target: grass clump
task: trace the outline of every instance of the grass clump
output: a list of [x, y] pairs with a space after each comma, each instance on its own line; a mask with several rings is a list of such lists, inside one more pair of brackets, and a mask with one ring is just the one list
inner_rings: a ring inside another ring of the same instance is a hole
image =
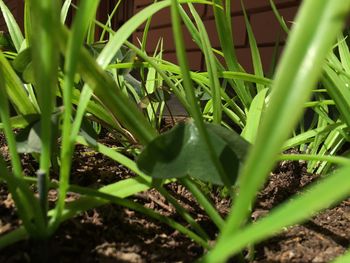
[[[0, 108], [1, 124], [11, 153], [11, 169], [0, 159], [1, 179], [6, 182], [15, 201], [18, 213], [23, 222], [21, 227], [0, 238], [0, 248], [27, 237], [45, 239], [54, 233], [62, 222], [80, 212], [107, 203], [115, 203], [132, 209], [170, 225], [208, 250], [201, 262], [225, 262], [230, 256], [241, 253], [245, 248], [270, 237], [284, 228], [307, 219], [317, 212], [346, 197], [350, 188], [347, 178], [350, 166], [347, 156], [336, 156], [348, 140], [349, 50], [342, 34], [345, 19], [350, 7], [350, 1], [304, 1], [289, 34], [284, 53], [272, 79], [267, 78], [263, 72], [259, 53], [246, 11], [244, 15], [253, 59], [254, 74], [248, 74], [240, 65], [235, 54], [230, 18], [230, 1], [182, 1], [172, 0], [156, 1], [132, 17], [116, 31], [95, 19], [98, 1], [80, 1], [76, 7], [67, 0], [59, 7], [59, 1], [25, 1], [25, 36], [4, 3], [0, 0], [0, 6], [9, 30], [8, 50], [0, 53]], [[256, 196], [276, 162], [281, 159], [309, 160], [308, 171], [327, 174], [320, 182], [290, 201], [284, 203], [254, 224], [250, 224], [248, 219]], [[73, 153], [76, 144], [86, 145], [132, 170], [137, 176], [97, 189], [79, 187], [70, 183]], [[177, 56], [179, 66], [163, 60], [163, 44], [161, 40], [153, 56], [145, 52], [149, 24], [152, 16], [164, 8], [170, 8]], [[184, 185], [195, 197], [220, 231], [214, 246], [207, 233], [163, 185], [175, 180]], [[155, 188], [175, 207], [179, 215], [190, 225], [190, 229], [126, 198], [150, 188]], [[177, 97], [189, 115], [189, 122], [174, 127], [166, 133], [161, 133], [160, 125], [169, 94]], [[234, 204], [227, 218], [222, 218], [198, 185], [215, 184], [226, 188]], [[192, 72], [189, 68], [182, 36], [182, 21], [205, 56], [206, 72]], [[19, 142], [13, 131], [14, 127], [23, 129], [25, 146], [23, 151], [32, 154], [40, 162], [36, 179], [24, 176], [19, 157]], [[221, 50], [213, 50], [203, 22], [196, 11], [195, 4], [207, 5], [213, 9]], [[103, 127], [115, 134], [120, 146], [117, 150], [97, 142], [98, 127]], [[147, 22], [144, 35], [139, 47], [127, 40], [143, 22]], [[48, 190], [52, 188], [59, 189], [59, 197], [52, 210], [48, 210]], [[65, 200], [68, 190], [85, 196], [66, 205]], [[70, 29], [64, 24], [69, 8], [77, 9]], [[297, 147], [303, 151], [303, 155], [282, 155], [281, 151]], [[301, 119], [306, 109], [314, 111], [310, 124]], [[59, 173], [58, 183], [52, 182], [52, 169]], [[285, 31], [289, 30], [275, 8], [276, 15]], [[35, 182], [39, 191], [38, 198], [29, 186]], [[206, 99], [200, 103], [197, 94], [203, 94]], [[131, 73], [139, 72], [140, 79], [136, 79]], [[223, 56], [224, 66], [216, 56]], [[119, 8], [120, 0], [111, 15]], [[188, 5], [189, 12], [185, 12], [184, 5]], [[10, 106], [15, 110], [10, 115]]]

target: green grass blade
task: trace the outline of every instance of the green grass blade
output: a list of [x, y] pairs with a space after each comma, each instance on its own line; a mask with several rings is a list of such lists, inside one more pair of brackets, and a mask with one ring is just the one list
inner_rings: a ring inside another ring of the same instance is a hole
[[283, 145], [282, 150], [285, 150], [313, 141], [314, 137], [318, 136], [319, 135], [328, 133], [336, 129], [342, 129], [346, 128], [346, 124], [336, 123], [317, 128], [306, 131], [295, 136], [287, 140]]
[[274, 14], [281, 27], [287, 35], [288, 33], [289, 35], [289, 31], [290, 31], [283, 18], [280, 14], [273, 0], [270, 0], [270, 4]]
[[[126, 179], [110, 185], [102, 187], [98, 191], [102, 193], [107, 193], [115, 197], [120, 198], [126, 198], [140, 192], [148, 190], [151, 186], [151, 179], [146, 180], [140, 177], [133, 177], [135, 178]], [[71, 203], [66, 206], [62, 216], [62, 220], [66, 220], [75, 216], [79, 213], [108, 203], [108, 201], [99, 198], [89, 197], [81, 197], [81, 198]], [[19, 227], [19, 228], [1, 237], [0, 238], [0, 249], [5, 247], [9, 245], [23, 239], [28, 238], [28, 234], [23, 227]], [[76, 193], [86, 194], [86, 189], [78, 186], [70, 185], [69, 190]], [[26, 177], [25, 179], [30, 181], [30, 183], [37, 183], [37, 178]], [[53, 183], [49, 186], [53, 188], [58, 188], [57, 183]], [[55, 210], [51, 210], [49, 213], [50, 216], [54, 216]], [[83, 143], [85, 139], [81, 139]]]
[[31, 4], [33, 33], [30, 37], [33, 44], [32, 53], [34, 72], [38, 93], [39, 103], [41, 111], [41, 130], [46, 132], [42, 132], [42, 150], [40, 164], [40, 168], [44, 174], [48, 174], [50, 165], [51, 151], [51, 115], [55, 106], [54, 100], [57, 86], [58, 56], [59, 52], [58, 45], [58, 33], [52, 33], [50, 29], [55, 28], [59, 28], [59, 13], [58, 2], [49, 2], [37, 0], [32, 0]]
[[108, 147], [96, 142], [97, 141], [88, 141], [79, 135], [77, 138], [77, 143], [94, 148], [97, 151], [105, 155], [121, 164], [132, 171], [139, 176], [150, 183], [151, 183], [151, 178], [138, 169], [136, 163], [124, 155]]
[[255, 140], [256, 140], [257, 132], [259, 129], [262, 114], [265, 108], [265, 101], [268, 90], [269, 89], [264, 89], [259, 92], [254, 98], [252, 102], [248, 113], [247, 114], [247, 122], [241, 134], [242, 137], [253, 144], [254, 144]]
[[350, 160], [348, 158], [339, 156], [323, 155], [322, 156], [317, 154], [316, 155], [306, 154], [283, 154], [278, 157], [278, 160], [293, 160], [297, 161], [301, 160], [310, 161], [324, 161], [328, 163], [331, 163], [341, 165], [348, 165], [350, 164]]
[[42, 216], [42, 212], [41, 208], [37, 199], [34, 195], [30, 190], [29, 186], [24, 180], [24, 179], [15, 174], [10, 174], [7, 170], [7, 165], [1, 155], [0, 160], [0, 170], [1, 172], [0, 179], [5, 181], [16, 205], [16, 209], [20, 219], [21, 219], [24, 227], [31, 237], [36, 238], [46, 238], [47, 234], [45, 226], [45, 220]]
[[233, 235], [226, 238], [226, 242], [221, 245], [219, 249], [217, 249], [204, 258], [203, 262], [225, 262], [228, 257], [239, 252], [245, 247], [256, 243], [274, 235], [283, 230], [283, 228], [299, 223], [309, 218], [321, 210], [325, 209], [341, 200], [347, 196], [350, 190], [350, 181], [347, 179], [350, 172], [350, 167], [348, 164], [347, 166], [328, 176], [321, 181], [310, 187], [304, 193], [281, 205], [270, 212], [270, 214], [258, 221], [238, 231]]
[[156, 212], [151, 209], [147, 208], [142, 205], [124, 198], [119, 198], [121, 197], [116, 196], [113, 190], [108, 191], [104, 190], [96, 190], [89, 188], [84, 188], [80, 193], [87, 195], [89, 199], [93, 201], [98, 200], [101, 204], [110, 202], [130, 209], [134, 210], [159, 221], [166, 224], [184, 234], [205, 248], [209, 248], [208, 242], [204, 240], [199, 236], [187, 228], [170, 218], [160, 214]]
[[329, 96], [334, 100], [335, 104], [341, 115], [341, 117], [346, 123], [350, 128], [350, 117], [349, 113], [350, 109], [350, 87], [349, 89], [350, 80], [345, 81], [341, 79], [341, 77], [326, 64], [324, 67], [324, 77], [322, 78], [324, 87], [327, 89]]
[[[64, 212], [63, 220], [66, 220], [81, 212], [103, 205], [110, 203], [114, 203], [135, 210], [162, 222], [172, 227], [192, 239], [199, 244], [206, 248], [209, 248], [208, 243], [192, 231], [173, 220], [159, 214], [134, 202], [127, 200], [126, 198], [140, 192], [148, 190], [151, 186], [151, 180], [146, 181], [140, 177], [136, 177], [123, 180], [113, 184], [105, 186], [97, 190], [74, 185], [70, 185], [69, 190], [78, 194], [83, 195], [81, 198], [68, 204]], [[0, 248], [10, 244], [18, 240], [26, 238], [25, 232], [20, 228], [18, 231], [16, 230], [12, 232], [0, 239]], [[30, 182], [34, 183], [37, 178], [27, 178]], [[52, 183], [50, 187], [57, 188], [57, 183]], [[48, 213], [52, 214], [53, 210]]]
[[190, 9], [193, 16], [196, 22], [199, 32], [202, 45], [202, 51], [203, 49], [206, 65], [206, 67], [209, 79], [209, 86], [211, 89], [212, 98], [213, 116], [213, 122], [219, 124], [221, 123], [222, 116], [221, 93], [221, 87], [218, 76], [215, 58], [210, 42], [209, 37], [204, 24], [196, 10], [193, 5], [189, 4]]
[[[38, 114], [32, 114], [30, 115], [22, 115], [14, 116], [9, 119], [10, 125], [13, 129], [23, 129], [28, 125], [31, 123], [32, 123], [40, 118], [40, 115]], [[0, 123], [0, 129], [4, 129], [4, 124], [2, 123]]]
[[[330, 133], [325, 140], [323, 145], [318, 153], [318, 155], [322, 156], [327, 155], [334, 155], [339, 151], [346, 141], [348, 141], [346, 134], [344, 131], [339, 129], [340, 130], [335, 130]], [[314, 169], [315, 173], [319, 174], [323, 174], [328, 171], [326, 170], [329, 169], [330, 164], [326, 162], [321, 162], [318, 167], [314, 167], [318, 169]]]
[[[242, 170], [239, 185], [242, 190], [236, 199], [228, 219], [226, 227], [218, 241], [216, 247], [213, 251], [213, 256], [217, 254], [226, 243], [228, 238], [234, 234], [245, 221], [249, 213], [252, 204], [258, 191], [262, 186], [269, 172], [273, 167], [276, 154], [280, 151], [281, 146], [292, 130], [303, 110], [303, 106], [309, 96], [321, 73], [324, 60], [329, 53], [336, 38], [343, 25], [346, 12], [350, 7], [350, 1], [336, 0], [338, 1], [307, 1], [302, 3], [294, 28], [290, 35], [284, 54], [277, 70], [272, 90], [272, 96], [263, 118], [262, 124], [257, 136], [256, 143], [252, 149]], [[310, 16], [310, 12], [318, 15]]]
[[26, 46], [27, 47], [31, 46], [32, 25], [31, 20], [31, 14], [30, 16], [31, 11], [29, 10], [31, 10], [30, 5], [31, 7], [31, 1], [33, 0], [26, 0], [24, 4], [24, 32], [25, 36]]
[[0, 115], [4, 130], [12, 163], [13, 175], [10, 175], [7, 170], [7, 166], [1, 155], [0, 160], [0, 170], [2, 174], [1, 176], [6, 178], [10, 191], [14, 198], [19, 215], [23, 222], [23, 223], [30, 234], [34, 236], [45, 236], [45, 232], [41, 210], [36, 199], [28, 186], [23, 183], [23, 170], [19, 155], [17, 151], [15, 136], [11, 126], [9, 108], [5, 84], [6, 82], [4, 76], [4, 69], [0, 67]]
[[[51, 1], [31, 0], [30, 11], [32, 27], [31, 44], [31, 51], [35, 82], [41, 114], [40, 128], [41, 132], [41, 149], [39, 169], [37, 173], [42, 180], [38, 181], [39, 196], [42, 212], [45, 222], [45, 228], [47, 227], [46, 223], [47, 219], [48, 202], [47, 198], [48, 192], [47, 184], [48, 185], [52, 156], [56, 157], [53, 153], [53, 145], [52, 116], [56, 104], [55, 97], [57, 87], [59, 51], [58, 40], [59, 35], [56, 30], [52, 32], [53, 27], [56, 29], [60, 27], [59, 13], [60, 7], [58, 1]], [[48, 230], [46, 235], [49, 235]]]
[[[123, 24], [107, 44], [99, 56], [98, 62], [102, 67], [106, 67], [112, 60], [115, 55], [121, 47], [126, 40], [134, 33], [139, 26], [146, 22], [148, 18], [155, 14], [159, 11], [169, 6], [170, 4], [170, 0], [165, 0], [163, 1], [157, 2], [150, 5], [143, 9]], [[181, 3], [191, 2], [207, 4], [211, 3], [207, 1], [191, 0], [182, 0]]]
[[198, 46], [202, 51], [203, 49], [202, 43], [201, 41], [199, 32], [194, 23], [188, 15], [184, 9], [180, 4], [179, 6], [179, 12], [182, 19], [193, 40]]
[[345, 254], [341, 256], [340, 256], [331, 262], [334, 263], [346, 263], [350, 261], [350, 252], [348, 249]]
[[215, 224], [218, 228], [218, 229], [222, 229], [224, 227], [224, 223], [225, 223], [223, 219], [218, 212], [215, 207], [207, 197], [200, 189], [200, 187], [198, 187], [194, 181], [188, 178], [182, 178], [184, 179], [180, 179], [180, 182], [189, 190], [206, 212], [210, 218]]
[[28, 95], [26, 94], [25, 90], [21, 81], [7, 60], [2, 52], [0, 52], [0, 67], [2, 68], [6, 85], [7, 87], [7, 92], [10, 100], [13, 104], [18, 114], [34, 114], [37, 112], [35, 108], [29, 99]]
[[21, 226], [16, 229], [10, 232], [5, 234], [0, 237], [0, 250], [4, 249], [6, 247], [16, 243], [20, 241], [28, 238], [28, 234], [24, 227], [22, 226]]
[[[242, 70], [241, 66], [239, 65], [235, 51], [231, 28], [231, 22], [229, 23], [229, 19], [226, 15], [225, 11], [222, 8], [222, 0], [213, 0], [214, 5], [213, 6], [214, 13], [216, 26], [221, 46], [227, 66], [230, 71], [241, 72]], [[247, 89], [242, 81], [236, 81], [236, 86], [232, 87], [244, 105], [245, 109], [249, 108], [252, 98], [250, 91]]]
[[105, 35], [107, 32], [107, 28], [110, 28], [111, 26], [111, 22], [113, 18], [119, 9], [118, 9], [122, 1], [123, 0], [118, 0], [117, 4], [116, 2], [113, 9], [111, 13], [109, 15], [108, 13], [108, 18], [103, 29], [101, 34], [100, 37], [99, 41], [104, 41], [105, 37]]
[[[259, 77], [264, 77], [264, 75], [263, 68], [259, 51], [258, 47], [252, 28], [250, 24], [249, 19], [244, 6], [243, 1], [244, 0], [241, 0], [241, 4], [244, 16], [245, 23], [248, 36], [249, 44], [252, 58], [252, 62], [255, 75]], [[265, 88], [265, 87], [259, 84], [257, 86], [257, 90], [258, 92]]]
[[[85, 49], [81, 50], [79, 65], [78, 69], [80, 74], [96, 95], [108, 108], [127, 129], [142, 143], [147, 143], [155, 137], [157, 133], [145, 118], [134, 103], [129, 100], [116, 85], [114, 81], [109, 74], [104, 71], [98, 66], [96, 62], [88, 53]], [[65, 50], [67, 35], [66, 29], [61, 27], [61, 36], [60, 41], [61, 49]]]
[[[143, 31], [141, 45], [141, 50], [144, 52], [146, 52], [147, 41], [148, 37], [149, 30], [151, 25], [152, 19], [153, 16], [149, 16], [149, 18], [147, 20]], [[156, 1], [158, 0], [154, 0], [154, 3], [158, 2]]]
[[97, 101], [91, 99], [93, 95], [92, 91], [89, 87], [85, 86], [81, 92], [76, 89], [73, 94], [73, 98], [72, 100], [73, 104], [77, 105], [77, 108], [74, 120], [72, 124], [71, 135], [71, 140], [74, 141], [73, 139], [78, 135], [85, 112], [85, 111], [89, 113], [96, 119], [108, 127], [114, 129], [119, 132], [125, 133], [125, 131], [111, 113], [106, 109]]
[[212, 143], [210, 140], [208, 133], [204, 125], [203, 118], [195, 95], [192, 81], [190, 76], [188, 62], [186, 56], [185, 45], [183, 39], [183, 35], [181, 27], [181, 22], [179, 13], [178, 2], [177, 0], [171, 0], [171, 12], [173, 31], [175, 42], [177, 58], [181, 69], [183, 84], [185, 91], [190, 107], [190, 112], [191, 116], [194, 120], [197, 127], [200, 135], [207, 147], [213, 164], [216, 168], [219, 173], [222, 180], [226, 185], [230, 185], [229, 182], [228, 175], [226, 175], [220, 162], [218, 158], [215, 153]]
[[104, 67], [108, 65], [112, 60], [115, 55], [122, 45], [141, 24], [145, 22], [148, 18], [156, 13], [162, 9], [170, 5], [170, 1], [167, 0], [152, 4], [143, 9], [137, 14], [131, 18], [125, 23], [119, 29], [114, 36], [107, 44], [100, 54], [98, 59], [98, 63]]
[[59, 192], [59, 197], [56, 206], [56, 215], [52, 218], [53, 222], [53, 230], [58, 226], [62, 212], [64, 208], [67, 189], [68, 189], [72, 158], [74, 147], [75, 138], [72, 138], [71, 133], [72, 126], [71, 122], [72, 114], [72, 100], [74, 85], [74, 80], [78, 64], [80, 52], [79, 52], [82, 47], [89, 25], [94, 18], [99, 2], [95, 0], [84, 0], [79, 7], [73, 23], [70, 36], [68, 40], [67, 48], [65, 56], [63, 92], [63, 99], [64, 111], [63, 115], [62, 138], [61, 161]]
[[[78, 137], [77, 142], [91, 147], [97, 151], [101, 153], [118, 162], [137, 174], [140, 178], [150, 186], [152, 183], [152, 178], [148, 176], [139, 170], [135, 162], [123, 155], [114, 150], [107, 147], [95, 141], [86, 141], [83, 137]], [[156, 184], [155, 188], [168, 200], [168, 202], [172, 204], [180, 215], [203, 237], [206, 239], [208, 239], [206, 232], [203, 229], [192, 217], [178, 202], [175, 198], [168, 193], [162, 186], [157, 186]]]
[[[171, 79], [166, 73], [166, 70], [161, 63], [157, 63], [157, 61], [155, 61], [144, 52], [131, 43], [126, 41], [126, 45], [136, 53], [139, 57], [147, 62], [151, 68], [154, 68], [166, 83], [172, 91], [177, 97], [183, 106], [187, 111], [188, 113], [190, 110], [189, 105], [185, 97], [182, 93], [182, 92], [174, 83]], [[180, 71], [181, 70], [176, 71], [179, 73]]]
[[61, 23], [64, 24], [66, 20], [72, 0], [65, 0], [62, 6], [60, 16]]
[[23, 35], [20, 28], [11, 12], [5, 4], [3, 0], [0, 0], [0, 8], [7, 27], [9, 31], [12, 41], [15, 47], [17, 52], [19, 52], [23, 43], [24, 39]]
[[349, 48], [342, 34], [341, 33], [338, 37], [338, 49], [341, 63], [344, 68], [346, 72], [350, 72], [350, 53]]

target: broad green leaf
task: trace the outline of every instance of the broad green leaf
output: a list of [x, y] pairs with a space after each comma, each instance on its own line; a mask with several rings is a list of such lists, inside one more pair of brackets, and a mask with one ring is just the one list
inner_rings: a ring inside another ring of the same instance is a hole
[[31, 63], [30, 62], [24, 71], [23, 70], [22, 77], [23, 81], [28, 84], [35, 84], [35, 80], [34, 73], [33, 64]]
[[14, 60], [12, 61], [12, 65], [16, 71], [20, 72], [24, 72], [24, 71], [27, 67], [32, 61], [32, 56], [30, 48], [27, 48], [18, 53], [18, 54]]
[[[42, 141], [41, 122], [40, 120], [36, 120], [30, 123], [27, 127], [22, 130], [16, 135], [17, 147], [17, 151], [20, 153], [42, 153]], [[52, 140], [56, 140], [59, 129], [58, 125], [59, 125], [60, 112], [57, 112], [51, 115], [51, 130], [53, 135]]]
[[[189, 175], [204, 182], [208, 182], [219, 185], [223, 185], [221, 178], [212, 162], [205, 145], [201, 139], [198, 130], [194, 124], [192, 122], [184, 124], [180, 124], [176, 126], [171, 130], [159, 136], [147, 145], [139, 157], [137, 163], [141, 170], [155, 178], [165, 179], [172, 178], [181, 178]], [[207, 124], [206, 127], [211, 141], [214, 147], [215, 153], [222, 165], [224, 170], [230, 179], [230, 186], [235, 183], [239, 169], [248, 148], [249, 144], [240, 137], [239, 135], [220, 126], [212, 124]]]
[[31, 48], [26, 48], [20, 52], [12, 62], [12, 65], [15, 70], [21, 75], [22, 79], [25, 83], [30, 83], [34, 84], [35, 79], [34, 78], [34, 74], [32, 60]]
[[194, 90], [194, 86], [190, 74], [189, 66], [187, 56], [186, 48], [183, 35], [180, 15], [179, 14], [179, 6], [177, 0], [171, 0], [171, 17], [174, 40], [175, 40], [176, 54], [177, 59], [181, 70], [182, 82], [184, 89], [189, 105], [189, 112], [194, 120], [195, 124], [198, 129], [199, 134], [208, 153], [212, 164], [215, 168], [224, 184], [228, 186], [232, 184], [231, 180], [226, 173], [219, 159], [215, 152], [215, 149], [211, 141], [203, 120], [203, 116], [196, 97]]
[[[31, 123], [38, 120], [40, 117], [40, 115], [38, 114], [31, 114], [27, 115], [21, 115], [15, 116], [10, 118], [10, 123], [12, 128], [18, 128], [22, 129], [29, 125]], [[2, 129], [4, 128], [4, 124], [2, 123], [0, 123], [0, 129]]]

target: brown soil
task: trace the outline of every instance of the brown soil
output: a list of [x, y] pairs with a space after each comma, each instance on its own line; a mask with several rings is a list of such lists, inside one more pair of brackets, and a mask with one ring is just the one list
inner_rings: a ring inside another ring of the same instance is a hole
[[[198, 245], [166, 225], [153, 220], [143, 215], [125, 208], [114, 205], [107, 205], [83, 213], [76, 217], [63, 223], [55, 235], [45, 243], [28, 240], [20, 242], [9, 247], [0, 252], [0, 262], [183, 262], [193, 262], [206, 252]], [[350, 199], [344, 201], [336, 207], [329, 209], [303, 224], [288, 228], [283, 233], [260, 244], [255, 247], [255, 257], [249, 263], [276, 262], [328, 262], [345, 251], [349, 244], [350, 236]], [[298, 193], [304, 186], [318, 178], [305, 172], [304, 164], [297, 162], [285, 162], [280, 164], [271, 176], [265, 187], [259, 194], [252, 217], [253, 221], [267, 214], [270, 209], [287, 199], [292, 195]], [[92, 152], [84, 147], [79, 147], [74, 160], [72, 182], [79, 185], [97, 187], [129, 177], [133, 175], [125, 168], [97, 153]], [[203, 211], [185, 188], [174, 183], [166, 187], [214, 238], [217, 231]], [[17, 217], [12, 199], [4, 184], [0, 184], [0, 235], [7, 233], [17, 227], [20, 223]], [[182, 222], [173, 207], [160, 195], [154, 189], [137, 195], [131, 199], [172, 218]], [[212, 190], [210, 195], [220, 213], [225, 216], [229, 210], [230, 202]], [[37, 168], [33, 158], [24, 154], [23, 159], [26, 174], [34, 175]], [[2, 145], [1, 152], [6, 155], [6, 146]]]

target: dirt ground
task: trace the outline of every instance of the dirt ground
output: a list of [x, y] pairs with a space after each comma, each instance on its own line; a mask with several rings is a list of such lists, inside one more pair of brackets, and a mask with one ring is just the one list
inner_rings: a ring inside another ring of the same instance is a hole
[[[114, 205], [106, 205], [101, 207], [85, 212], [74, 218], [63, 223], [55, 235], [45, 243], [28, 240], [20, 242], [0, 251], [0, 262], [136, 262], [193, 262], [206, 252], [198, 245], [166, 225], [153, 220], [143, 215], [125, 208]], [[337, 206], [327, 210], [305, 223], [288, 228], [282, 233], [256, 246], [254, 259], [249, 263], [276, 262], [290, 262], [307, 263], [329, 262], [335, 257], [345, 252], [349, 245], [350, 235], [350, 199], [344, 201]], [[256, 220], [267, 214], [269, 210], [290, 197], [312, 181], [317, 180], [317, 176], [306, 173], [304, 163], [294, 162], [282, 162], [271, 175], [265, 187], [259, 194], [251, 220]], [[72, 182], [77, 185], [96, 187], [115, 182], [133, 175], [125, 168], [97, 153], [92, 152], [84, 147], [78, 147], [73, 166]], [[217, 231], [203, 211], [190, 194], [183, 186], [173, 183], [166, 187], [210, 234], [214, 239]], [[20, 223], [17, 217], [13, 202], [4, 184], [0, 184], [0, 236], [16, 228]], [[170, 217], [182, 222], [181, 218], [176, 213], [174, 208], [160, 195], [154, 189], [146, 192], [140, 193], [131, 199]], [[230, 201], [214, 191], [210, 195], [218, 210], [224, 216], [229, 212]], [[37, 166], [33, 159], [26, 154], [23, 159], [26, 174], [34, 176]], [[0, 150], [6, 157], [7, 149], [6, 145], [2, 145]]]

